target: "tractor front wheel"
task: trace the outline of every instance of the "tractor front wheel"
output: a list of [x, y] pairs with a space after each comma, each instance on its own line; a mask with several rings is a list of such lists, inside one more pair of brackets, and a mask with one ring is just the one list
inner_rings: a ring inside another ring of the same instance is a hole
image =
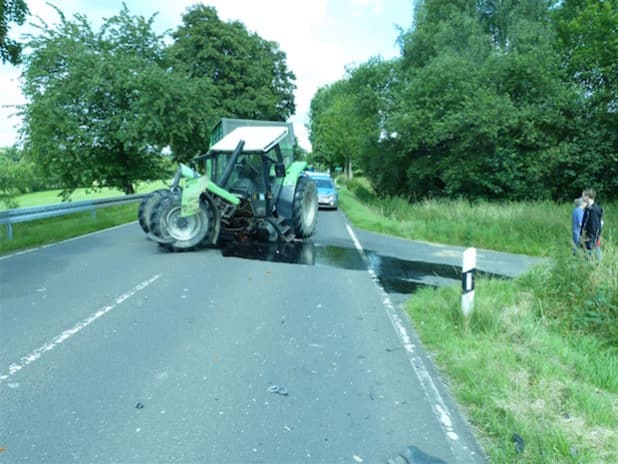
[[188, 251], [200, 248], [206, 245], [214, 228], [214, 215], [212, 207], [209, 201], [205, 200], [200, 201], [200, 207], [196, 213], [187, 217], [181, 217], [181, 200], [179, 195], [172, 195], [156, 205], [151, 218], [151, 226], [154, 234], [170, 242], [164, 246], [174, 251]]
[[315, 229], [317, 218], [318, 204], [317, 187], [313, 180], [305, 176], [301, 176], [298, 180], [295, 191], [293, 203], [293, 224], [296, 237], [301, 238], [306, 238], [312, 235]]

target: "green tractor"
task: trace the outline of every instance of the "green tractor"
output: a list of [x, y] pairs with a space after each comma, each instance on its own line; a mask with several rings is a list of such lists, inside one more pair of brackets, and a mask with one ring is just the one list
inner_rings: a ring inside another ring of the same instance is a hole
[[[194, 159], [191, 167], [180, 163], [169, 190], [158, 190], [146, 197], [140, 205], [138, 216], [141, 227], [150, 238], [169, 250], [178, 251], [198, 249], [210, 245], [216, 245], [222, 240], [242, 240], [255, 238], [269, 242], [287, 242], [312, 236], [317, 218], [318, 199], [316, 186], [312, 179], [304, 174], [307, 163], [302, 161], [292, 161], [291, 144], [291, 124], [225, 119], [214, 129], [209, 152]], [[205, 174], [200, 174], [198, 165]]]

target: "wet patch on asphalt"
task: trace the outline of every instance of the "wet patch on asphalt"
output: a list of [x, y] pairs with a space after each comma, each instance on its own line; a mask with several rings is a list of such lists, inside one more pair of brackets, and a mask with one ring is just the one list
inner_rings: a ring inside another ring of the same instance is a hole
[[[367, 266], [360, 254], [355, 248], [316, 244], [309, 242], [269, 243], [250, 241], [252, 242], [228, 242], [222, 246], [222, 256], [262, 261], [315, 266], [326, 266], [349, 270], [365, 270]], [[390, 256], [382, 255], [371, 250], [365, 250], [369, 264], [377, 276], [384, 290], [389, 293], [412, 294], [418, 289], [425, 286], [434, 286], [455, 285], [460, 283], [461, 275], [461, 268], [457, 266], [402, 259]], [[477, 275], [496, 277], [502, 277], [494, 274], [478, 272]]]

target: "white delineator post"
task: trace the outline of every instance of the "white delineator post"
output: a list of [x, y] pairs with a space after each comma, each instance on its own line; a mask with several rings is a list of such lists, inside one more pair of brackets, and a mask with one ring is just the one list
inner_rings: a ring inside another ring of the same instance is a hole
[[462, 292], [461, 305], [464, 316], [468, 316], [471, 312], [473, 308], [475, 282], [476, 258], [476, 248], [468, 248], [463, 252], [462, 275]]

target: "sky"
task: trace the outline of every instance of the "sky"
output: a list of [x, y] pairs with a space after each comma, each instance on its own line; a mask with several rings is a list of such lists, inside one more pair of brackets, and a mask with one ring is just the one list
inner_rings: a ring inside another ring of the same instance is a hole
[[[296, 75], [297, 89], [295, 93], [296, 113], [291, 119], [300, 144], [304, 149], [310, 149], [306, 124], [311, 99], [318, 88], [342, 78], [348, 65], [359, 64], [374, 56], [381, 56], [388, 59], [400, 55], [397, 40], [400, 28], [409, 29], [413, 18], [413, 0], [202, 0], [177, 0], [171, 1], [125, 0], [130, 13], [148, 17], [158, 12], [153, 26], [158, 33], [176, 29], [181, 23], [181, 16], [189, 6], [198, 3], [215, 6], [222, 20], [239, 20], [266, 39], [276, 41], [287, 55], [287, 65]], [[20, 68], [0, 63], [0, 147], [14, 145], [18, 140], [18, 129], [21, 123], [14, 106], [26, 102], [20, 90]], [[85, 14], [96, 29], [100, 26], [102, 18], [109, 17], [119, 12], [123, 2], [119, 0], [63, 0], [59, 2], [50, 2], [59, 5], [66, 17], [78, 13]], [[45, 0], [26, 0], [32, 15], [29, 22], [38, 16], [50, 24], [57, 23], [57, 15]], [[18, 39], [25, 32], [32, 30], [29, 25], [12, 29], [10, 35]]]

